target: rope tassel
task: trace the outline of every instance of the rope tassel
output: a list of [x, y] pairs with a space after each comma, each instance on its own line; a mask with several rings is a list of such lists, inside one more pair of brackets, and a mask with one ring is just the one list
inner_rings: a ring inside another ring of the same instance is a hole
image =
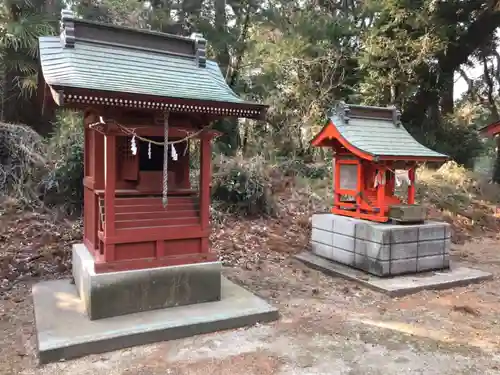
[[164, 153], [163, 176], [163, 180], [162, 199], [163, 207], [166, 208], [168, 201], [168, 196], [167, 198], [168, 190], [168, 159], [169, 155], [168, 150], [168, 132], [169, 126], [168, 122], [169, 112], [164, 114]]

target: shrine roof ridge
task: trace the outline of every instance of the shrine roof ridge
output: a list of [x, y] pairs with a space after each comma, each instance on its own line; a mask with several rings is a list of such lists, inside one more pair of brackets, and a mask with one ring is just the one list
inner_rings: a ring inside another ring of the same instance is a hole
[[79, 42], [107, 45], [163, 54], [169, 54], [181, 57], [187, 57], [197, 61], [200, 67], [204, 67], [206, 60], [206, 41], [201, 34], [194, 33], [189, 37], [166, 33], [145, 29], [134, 28], [126, 26], [109, 24], [81, 19], [75, 17], [72, 11], [65, 9], [61, 11], [60, 32], [61, 42], [65, 48], [74, 48], [75, 44]]
[[312, 143], [315, 147], [325, 145], [324, 141], [331, 139], [336, 139], [345, 147], [357, 155], [371, 160], [380, 158], [398, 160], [413, 159], [442, 161], [448, 159], [448, 156], [430, 149], [419, 142], [407, 131], [401, 121], [401, 114], [395, 106], [383, 107], [352, 105], [337, 101], [328, 114], [328, 122], [320, 133], [313, 139]]

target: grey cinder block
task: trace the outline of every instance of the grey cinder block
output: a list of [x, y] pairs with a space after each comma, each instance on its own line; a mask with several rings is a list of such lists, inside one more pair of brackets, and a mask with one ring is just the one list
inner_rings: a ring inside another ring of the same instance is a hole
[[320, 229], [326, 231], [333, 231], [333, 224], [335, 217], [335, 215], [331, 214], [314, 214], [312, 217], [312, 228], [315, 228]]
[[333, 236], [334, 236], [333, 232], [320, 229], [316, 228], [312, 228], [312, 232], [311, 234], [313, 243], [314, 242], [316, 242], [325, 244], [331, 246], [333, 245]]
[[356, 231], [356, 225], [359, 220], [357, 219], [352, 218], [348, 217], [344, 217], [337, 215], [335, 215], [333, 227], [334, 233], [342, 234], [348, 236], [355, 237]]
[[431, 270], [435, 270], [447, 268], [449, 268], [445, 266], [444, 260], [444, 256], [442, 255], [438, 255], [434, 256], [422, 257], [418, 258], [418, 266], [417, 270], [418, 272], [422, 272]]
[[353, 237], [337, 233], [334, 233], [333, 238], [333, 245], [334, 247], [353, 252], [355, 251], [355, 238]]
[[385, 261], [390, 260], [390, 245], [386, 244], [368, 241], [363, 239], [355, 238], [355, 253], [364, 256], [378, 260]]
[[327, 242], [331, 239], [326, 233], [314, 226], [312, 237], [313, 252], [327, 259], [365, 271], [378, 276], [393, 276], [446, 268], [449, 263], [449, 250], [451, 242], [449, 224], [429, 221], [424, 223], [409, 225], [402, 225], [373, 222], [330, 214], [328, 216], [332, 221], [333, 235], [330, 247], [321, 246], [319, 242], [323, 241]]
[[312, 252], [315, 254], [324, 258], [333, 260], [333, 247], [325, 244], [316, 242], [312, 242], [311, 244]]
[[[445, 242], [444, 238], [439, 240], [423, 241], [418, 243], [418, 257], [422, 257], [438, 255], [443, 255], [445, 251]], [[444, 227], [443, 229], [443, 236], [444, 234]]]
[[338, 248], [334, 247], [333, 250], [332, 255], [333, 253], [332, 260], [333, 260], [342, 264], [348, 265], [355, 266], [355, 253], [353, 252]]

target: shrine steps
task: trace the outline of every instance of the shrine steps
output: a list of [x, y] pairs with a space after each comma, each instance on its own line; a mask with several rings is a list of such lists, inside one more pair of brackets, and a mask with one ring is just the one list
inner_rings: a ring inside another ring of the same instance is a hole
[[[163, 206], [162, 197], [124, 197], [116, 198], [114, 207], [115, 215], [115, 227], [117, 230], [122, 229], [147, 228], [160, 227], [174, 227], [191, 226], [200, 224], [200, 215], [198, 203], [196, 197], [176, 197], [169, 197], [167, 207]], [[104, 199], [100, 199], [100, 203], [101, 221], [105, 223]]]

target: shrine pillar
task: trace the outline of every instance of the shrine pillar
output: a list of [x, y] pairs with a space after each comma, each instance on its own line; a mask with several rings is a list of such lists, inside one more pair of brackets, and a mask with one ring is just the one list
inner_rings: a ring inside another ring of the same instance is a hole
[[104, 177], [105, 181], [104, 202], [104, 216], [105, 220], [104, 225], [104, 260], [107, 262], [114, 260], [114, 250], [115, 246], [113, 242], [110, 245], [107, 241], [115, 236], [115, 198], [116, 176], [116, 136], [107, 134], [105, 138], [104, 150], [105, 154]]

